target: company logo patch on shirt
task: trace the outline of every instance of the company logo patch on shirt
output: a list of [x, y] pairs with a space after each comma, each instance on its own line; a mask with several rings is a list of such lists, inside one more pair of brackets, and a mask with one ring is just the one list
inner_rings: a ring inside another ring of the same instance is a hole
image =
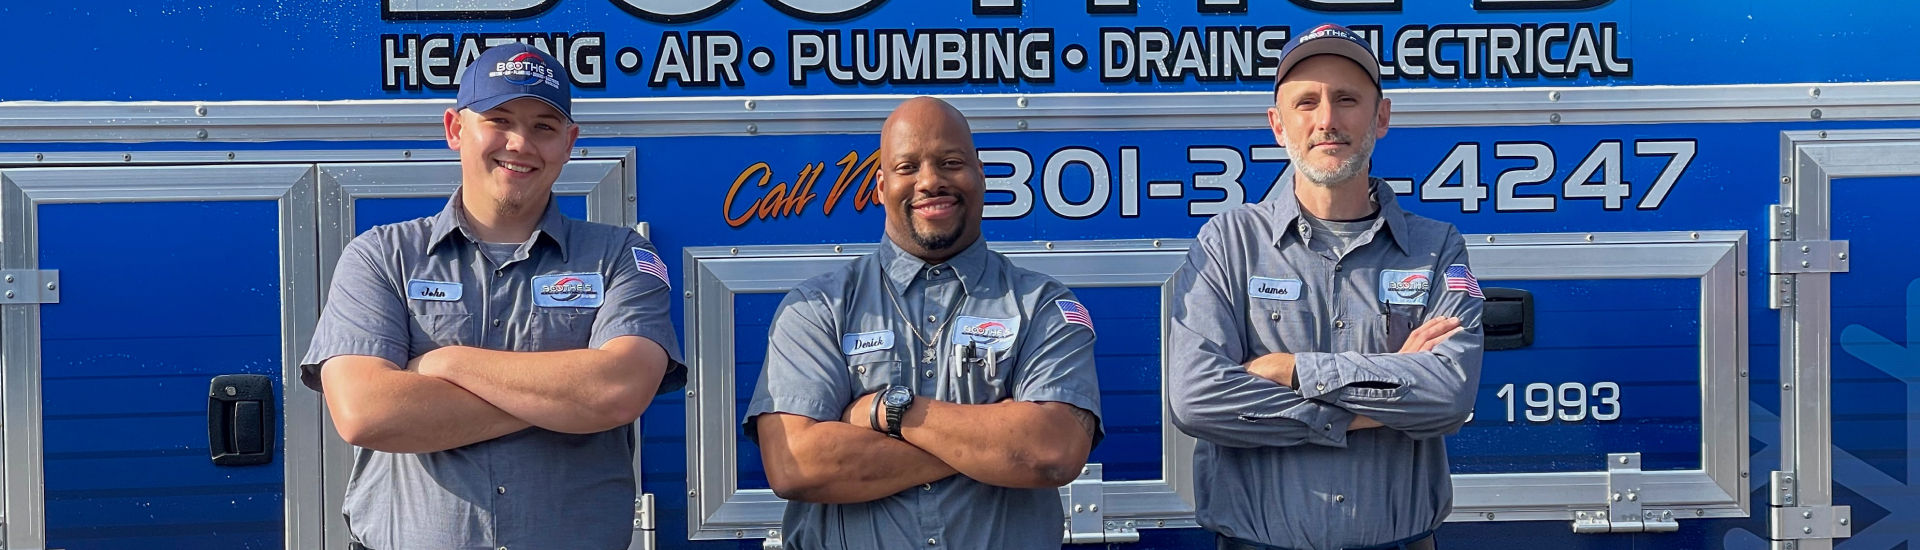
[[541, 307], [579, 307], [596, 308], [602, 305], [604, 298], [604, 289], [603, 276], [597, 273], [574, 273], [536, 276], [532, 279], [534, 304]]
[[1431, 287], [1431, 270], [1381, 270], [1380, 301], [1387, 304], [1406, 305], [1423, 305], [1428, 292]]
[[463, 287], [460, 283], [435, 281], [416, 279], [408, 280], [407, 294], [410, 299], [429, 301], [457, 301], [461, 299]]
[[1248, 287], [1249, 297], [1270, 300], [1295, 301], [1300, 300], [1303, 283], [1300, 279], [1281, 279], [1262, 277], [1250, 277]]
[[841, 342], [844, 354], [850, 356], [868, 352], [892, 349], [894, 345], [894, 333], [889, 330], [878, 331], [843, 335]]
[[949, 340], [954, 345], [972, 345], [991, 349], [997, 353], [1011, 350], [1020, 326], [1020, 318], [988, 318], [968, 316], [959, 316], [954, 321], [955, 325]]
[[636, 266], [641, 272], [655, 276], [670, 287], [669, 271], [666, 265], [657, 254], [644, 248], [634, 247], [631, 250], [635, 260]]
[[1091, 319], [1090, 311], [1084, 306], [1077, 301], [1069, 300], [1057, 300], [1055, 303], [1062, 313], [1064, 320], [1069, 323], [1078, 324], [1085, 326], [1090, 330], [1094, 329]]

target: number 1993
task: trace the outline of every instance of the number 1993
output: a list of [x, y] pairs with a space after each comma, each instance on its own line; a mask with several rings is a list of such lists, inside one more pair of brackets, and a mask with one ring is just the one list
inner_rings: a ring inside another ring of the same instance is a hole
[[1616, 420], [1621, 416], [1620, 387], [1617, 383], [1602, 381], [1590, 385], [1578, 382], [1569, 382], [1556, 385], [1548, 383], [1529, 383], [1516, 394], [1516, 384], [1504, 384], [1496, 394], [1505, 406], [1505, 422], [1510, 423], [1519, 422], [1522, 418], [1529, 423], [1548, 423], [1557, 420], [1564, 422], [1581, 422], [1589, 419], [1603, 422]]

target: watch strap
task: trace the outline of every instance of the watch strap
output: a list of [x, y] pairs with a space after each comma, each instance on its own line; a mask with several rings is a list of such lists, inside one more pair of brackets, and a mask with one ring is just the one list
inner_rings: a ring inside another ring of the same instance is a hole
[[889, 436], [899, 440], [904, 440], [902, 432], [902, 418], [907, 408], [911, 406], [912, 401], [910, 398], [907, 404], [902, 406], [894, 406], [890, 404], [886, 407], [885, 413], [887, 422], [885, 433]]

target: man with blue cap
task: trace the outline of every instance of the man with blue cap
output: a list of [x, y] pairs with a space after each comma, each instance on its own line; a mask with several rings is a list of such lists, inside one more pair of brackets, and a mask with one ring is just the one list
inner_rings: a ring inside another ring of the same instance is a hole
[[1179, 429], [1196, 438], [1194, 465], [1196, 520], [1216, 535], [1220, 550], [1432, 550], [1433, 535], [1451, 510], [1452, 490], [1444, 436], [1456, 432], [1472, 412], [1482, 356], [1482, 291], [1472, 275], [1463, 238], [1452, 225], [1402, 211], [1390, 186], [1369, 174], [1374, 142], [1387, 131], [1391, 103], [1380, 93], [1378, 60], [1362, 37], [1339, 25], [1323, 25], [1298, 34], [1282, 49], [1269, 125], [1291, 160], [1293, 174], [1260, 203], [1241, 206], [1216, 216], [1204, 226], [1172, 280], [1169, 391], [1173, 420]]
[[456, 105], [444, 113], [445, 140], [460, 156], [462, 183], [438, 215], [372, 228], [345, 246], [332, 277], [332, 287], [302, 366], [304, 384], [322, 392], [340, 436], [357, 448], [343, 508], [353, 549], [461, 549], [627, 548], [633, 536], [635, 422], [657, 393], [684, 386], [685, 373], [670, 316], [670, 272], [650, 242], [629, 228], [570, 219], [559, 213], [551, 190], [578, 137], [565, 70], [553, 57], [520, 43], [489, 48], [463, 70]]

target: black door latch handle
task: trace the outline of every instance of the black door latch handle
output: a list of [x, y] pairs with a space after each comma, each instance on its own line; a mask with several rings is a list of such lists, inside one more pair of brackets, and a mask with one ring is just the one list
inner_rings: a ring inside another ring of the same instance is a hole
[[272, 381], [268, 376], [249, 374], [235, 374], [215, 377], [211, 382], [208, 403], [208, 432], [209, 452], [214, 465], [233, 466], [266, 464], [272, 462], [275, 420]]

